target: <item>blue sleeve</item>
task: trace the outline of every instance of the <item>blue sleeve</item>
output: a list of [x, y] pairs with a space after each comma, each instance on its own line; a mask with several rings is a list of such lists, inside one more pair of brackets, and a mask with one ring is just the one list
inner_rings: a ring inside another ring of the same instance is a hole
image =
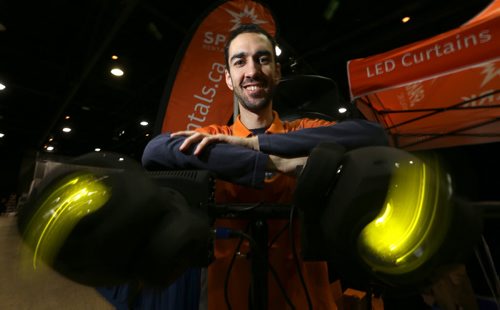
[[382, 126], [377, 123], [359, 119], [348, 120], [329, 126], [311, 128], [307, 128], [283, 134], [271, 134], [273, 135], [264, 134], [258, 135], [259, 145], [260, 151], [269, 154], [287, 157], [296, 157], [309, 155], [313, 148], [319, 144], [325, 142], [337, 143], [349, 150], [365, 146], [373, 146], [388, 145], [388, 138]]
[[145, 148], [142, 158], [142, 163], [145, 168], [149, 170], [177, 170], [181, 169], [186, 170], [207, 170], [215, 173], [218, 178], [242, 185], [259, 188], [263, 188], [265, 171], [269, 155], [246, 148], [229, 144], [219, 143], [209, 145], [205, 148], [200, 156], [192, 155], [195, 145], [186, 153], [179, 151], [179, 147], [184, 139], [184, 137], [179, 137], [171, 138], [169, 133], [158, 135], [149, 142]]

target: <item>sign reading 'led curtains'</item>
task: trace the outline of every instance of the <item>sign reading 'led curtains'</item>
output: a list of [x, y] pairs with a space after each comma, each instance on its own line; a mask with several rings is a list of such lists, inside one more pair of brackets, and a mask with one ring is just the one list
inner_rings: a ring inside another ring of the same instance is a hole
[[500, 0], [495, 0], [478, 15], [460, 27], [430, 38], [380, 54], [361, 59], [355, 59], [348, 62], [348, 69], [351, 98], [359, 109], [368, 119], [375, 120], [382, 124], [391, 135], [395, 146], [408, 150], [421, 150], [500, 141], [500, 72]]

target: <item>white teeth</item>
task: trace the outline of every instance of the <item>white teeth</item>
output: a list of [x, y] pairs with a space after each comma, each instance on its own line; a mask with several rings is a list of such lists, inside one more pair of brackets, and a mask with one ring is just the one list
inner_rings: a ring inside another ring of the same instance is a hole
[[253, 91], [257, 90], [257, 86], [250, 86], [247, 88], [251, 91]]

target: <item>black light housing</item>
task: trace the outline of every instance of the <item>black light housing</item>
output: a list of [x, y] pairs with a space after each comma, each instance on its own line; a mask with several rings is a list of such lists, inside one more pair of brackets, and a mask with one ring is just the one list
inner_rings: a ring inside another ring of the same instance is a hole
[[[64, 165], [50, 173], [31, 196], [29, 201], [20, 211], [18, 217], [18, 228], [25, 241], [33, 251], [33, 268], [37, 269], [37, 263], [41, 260], [69, 279], [86, 285], [97, 286], [119, 284], [138, 279], [151, 285], [165, 285], [171, 283], [190, 266], [208, 266], [211, 240], [210, 221], [206, 213], [202, 211], [199, 205], [190, 205], [183, 195], [171, 187], [159, 186], [157, 181], [162, 177], [149, 177], [138, 163], [122, 155], [110, 153], [90, 153], [74, 160], [68, 165]], [[199, 186], [194, 185], [187, 188], [194, 193]], [[201, 200], [211, 198], [195, 195]], [[209, 195], [207, 190], [201, 194]]]
[[327, 260], [336, 273], [354, 285], [364, 289], [375, 283], [386, 290], [396, 292], [413, 291], [429, 284], [439, 276], [439, 272], [452, 264], [462, 262], [479, 239], [481, 231], [480, 211], [455, 196], [450, 178], [438, 167], [437, 161], [425, 160], [407, 152], [389, 147], [366, 147], [347, 152], [335, 145], [322, 145], [311, 154], [303, 173], [300, 177], [295, 200], [303, 215], [302, 228], [309, 236], [303, 240], [304, 258], [312, 260]]

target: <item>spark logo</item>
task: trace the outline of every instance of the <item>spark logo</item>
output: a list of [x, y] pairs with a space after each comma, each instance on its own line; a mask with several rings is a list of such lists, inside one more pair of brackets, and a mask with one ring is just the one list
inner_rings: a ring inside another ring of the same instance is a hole
[[489, 63], [485, 65], [483, 70], [482, 73], [484, 74], [484, 78], [481, 84], [481, 88], [489, 82], [492, 81], [495, 77], [500, 76], [500, 69], [496, 69], [494, 63]]
[[230, 21], [234, 23], [234, 26], [229, 30], [231, 31], [237, 28], [243, 24], [251, 23], [254, 24], [262, 24], [267, 23], [267, 21], [259, 19], [258, 18], [257, 14], [255, 12], [255, 7], [249, 8], [246, 4], [245, 7], [242, 12], [238, 13], [228, 9], [224, 9], [234, 18]]

